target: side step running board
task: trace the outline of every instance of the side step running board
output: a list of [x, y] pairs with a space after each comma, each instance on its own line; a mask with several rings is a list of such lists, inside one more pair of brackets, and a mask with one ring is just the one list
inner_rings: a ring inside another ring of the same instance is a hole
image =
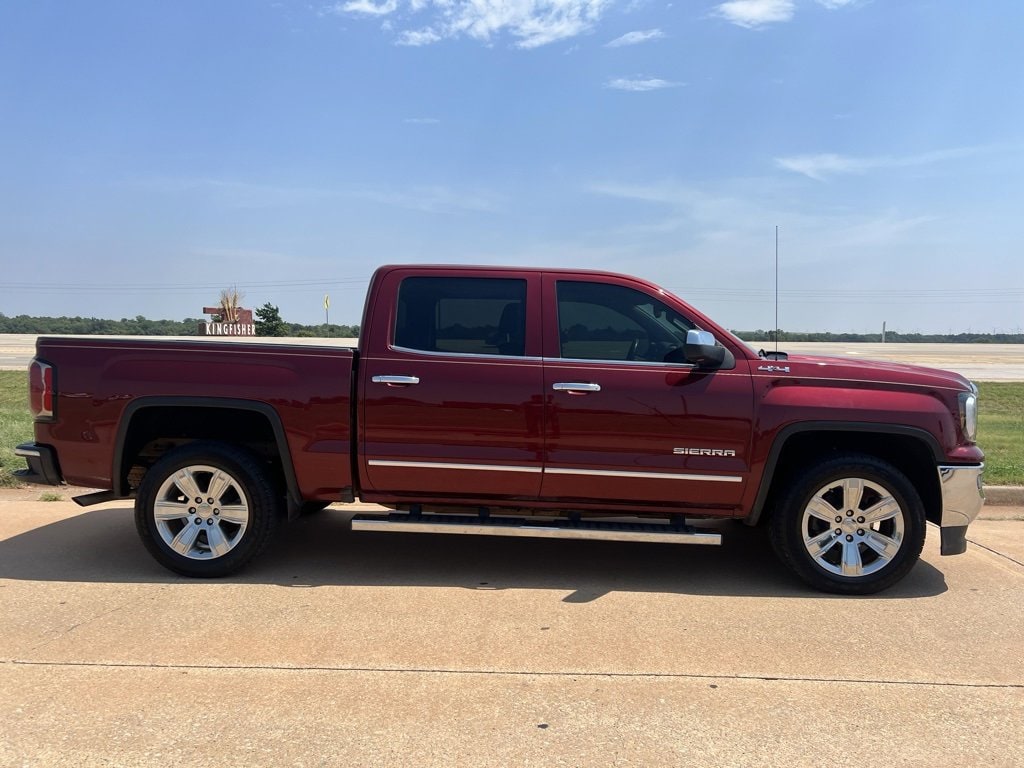
[[667, 524], [647, 523], [544, 521], [533, 521], [526, 518], [465, 516], [440, 514], [414, 516], [402, 513], [395, 513], [385, 516], [356, 515], [352, 520], [352, 530], [362, 531], [417, 532], [451, 534], [474, 534], [521, 537], [698, 544], [705, 545], [721, 545], [721, 536], [718, 532], [705, 531], [689, 526], [675, 526]]

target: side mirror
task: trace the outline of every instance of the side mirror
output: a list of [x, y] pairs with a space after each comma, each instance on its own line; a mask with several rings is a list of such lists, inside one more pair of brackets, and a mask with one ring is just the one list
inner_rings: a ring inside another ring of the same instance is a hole
[[724, 347], [717, 345], [714, 335], [710, 331], [694, 330], [688, 330], [684, 351], [686, 361], [702, 368], [716, 368], [721, 367], [726, 358], [727, 351]]

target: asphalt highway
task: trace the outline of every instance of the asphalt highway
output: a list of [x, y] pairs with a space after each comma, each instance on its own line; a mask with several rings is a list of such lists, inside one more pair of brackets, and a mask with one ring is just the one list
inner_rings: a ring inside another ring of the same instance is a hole
[[[881, 344], [785, 343], [779, 349], [793, 353], [885, 360], [953, 370], [977, 381], [1024, 381], [1024, 345], [970, 344]], [[23, 370], [33, 355], [36, 335], [0, 335], [0, 370]], [[313, 339], [305, 338], [283, 339], [255, 338], [247, 337], [246, 342], [317, 344], [355, 346], [357, 339]], [[169, 338], [165, 337], [135, 337], [140, 338]], [[198, 337], [187, 337], [193, 341]]]

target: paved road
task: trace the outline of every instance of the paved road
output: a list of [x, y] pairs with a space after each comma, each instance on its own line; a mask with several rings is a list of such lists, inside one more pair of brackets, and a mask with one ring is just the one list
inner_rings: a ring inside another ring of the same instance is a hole
[[[982, 381], [1024, 381], [1024, 345], [950, 344], [875, 344], [785, 343], [783, 349], [792, 353], [826, 355], [895, 361], [941, 368], [959, 372], [973, 380]], [[0, 335], [0, 370], [24, 370], [33, 354], [36, 336], [28, 335]], [[245, 340], [266, 343], [335, 344], [354, 346], [357, 339], [258, 339], [249, 338]], [[142, 338], [169, 338], [165, 337], [137, 337]]]
[[945, 369], [955, 371], [974, 381], [1024, 381], [1024, 345], [1004, 344], [954, 344], [794, 343], [786, 342], [781, 348], [792, 353], [883, 360]]
[[155, 566], [136, 539], [129, 509], [122, 502], [83, 511], [66, 502], [27, 502], [3, 491], [0, 510], [0, 765], [352, 766], [704, 765], [1024, 766], [1024, 509], [998, 511], [1005, 519], [976, 522], [967, 555], [940, 559], [933, 528], [922, 562], [898, 588], [874, 598], [842, 599], [805, 591], [775, 564], [758, 532], [730, 525], [722, 548], [351, 532], [346, 514], [335, 509], [290, 525], [270, 552], [237, 577], [205, 583], [180, 579]]

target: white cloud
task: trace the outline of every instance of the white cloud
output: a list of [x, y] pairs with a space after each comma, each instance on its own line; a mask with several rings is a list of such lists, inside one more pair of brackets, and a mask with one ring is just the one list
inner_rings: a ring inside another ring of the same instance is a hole
[[[751, 254], [764, 254], [763, 266], [770, 265], [774, 226], [780, 226], [786, 261], [790, 267], [822, 265], [822, 280], [834, 279], [837, 253], [857, 253], [916, 243], [939, 218], [933, 212], [860, 209], [850, 209], [790, 196], [791, 188], [770, 179], [745, 178], [729, 180], [712, 185], [695, 186], [670, 180], [645, 183], [606, 182], [589, 185], [590, 193], [643, 203], [651, 207], [624, 225], [601, 233], [602, 241], [609, 245], [619, 242], [628, 244], [638, 253], [655, 254], [661, 247], [670, 252], [685, 249], [687, 265], [703, 262], [714, 265], [720, 282], [722, 273], [733, 261], [740, 275], [751, 276]], [[639, 255], [630, 261], [630, 271], [642, 273]]]
[[819, 181], [824, 181], [828, 176], [862, 174], [874, 169], [921, 166], [969, 156], [985, 151], [985, 147], [968, 147], [943, 150], [904, 156], [855, 157], [829, 153], [800, 155], [776, 158], [775, 163], [777, 167], [800, 174]]
[[419, 30], [409, 30], [401, 32], [395, 44], [406, 46], [417, 47], [431, 44], [441, 40], [443, 36], [432, 30], [428, 28]]
[[815, 0], [818, 4], [830, 10], [838, 9], [844, 7], [854, 4], [857, 0]]
[[[589, 31], [614, 0], [402, 0], [410, 14], [426, 14], [432, 16], [424, 26], [399, 32], [396, 44], [410, 46], [422, 46], [448, 39], [467, 37], [487, 43], [497, 36], [507, 34], [514, 38], [516, 47], [527, 49], [574, 37]], [[329, 7], [332, 13], [384, 16], [399, 11], [399, 0], [385, 0], [377, 4], [373, 0], [351, 0]]]
[[379, 16], [389, 15], [398, 9], [398, 0], [384, 0], [380, 4], [376, 3], [371, 0], [349, 0], [349, 2], [335, 4], [332, 9], [336, 13], [350, 13], [362, 15]]
[[769, 179], [744, 178], [732, 180], [707, 188], [671, 181], [636, 183], [610, 181], [591, 184], [588, 189], [591, 193], [650, 204], [664, 214], [661, 218], [630, 228], [629, 233], [654, 233], [661, 234], [686, 231], [699, 237], [719, 240], [726, 236], [751, 235], [763, 237], [778, 223], [783, 230], [817, 232], [828, 231], [835, 242], [866, 242], [904, 233], [934, 220], [932, 215], [904, 215], [894, 211], [871, 212], [808, 206], [791, 197], [786, 189]]
[[780, 168], [804, 175], [817, 180], [824, 180], [825, 176], [839, 174], [853, 174], [862, 173], [871, 166], [870, 161], [829, 153], [824, 154], [804, 155], [776, 158], [775, 164]]
[[605, 46], [610, 48], [634, 45], [639, 44], [654, 39], [662, 38], [665, 36], [662, 29], [654, 29], [629, 32], [605, 44]]
[[426, 125], [435, 125], [441, 122], [439, 119], [430, 117], [414, 117], [412, 118], [406, 118], [403, 122], [407, 124]]
[[[519, 39], [517, 47], [532, 48], [576, 36], [589, 30], [610, 4], [610, 0], [455, 0], [455, 12], [451, 17], [450, 29], [456, 34], [463, 33], [478, 40], [489, 41], [492, 35], [505, 30]], [[449, 0], [435, 0], [435, 4], [444, 6]]]
[[606, 88], [633, 92], [643, 92], [675, 87], [683, 85], [682, 83], [673, 82], [658, 78], [616, 78], [608, 81], [605, 85]]
[[940, 217], [933, 215], [902, 216], [892, 211], [887, 211], [856, 221], [848, 221], [846, 227], [834, 233], [836, 247], [858, 247], [877, 246], [888, 243], [901, 241], [906, 236], [934, 222], [939, 221]]
[[717, 6], [718, 14], [730, 22], [739, 26], [747, 28], [754, 28], [770, 23], [785, 22], [792, 19], [794, 11], [794, 0], [731, 0]]
[[431, 213], [489, 212], [497, 210], [499, 202], [486, 192], [467, 192], [457, 191], [442, 185], [405, 187], [401, 188], [351, 185], [339, 189], [340, 194], [352, 198], [405, 209]]

